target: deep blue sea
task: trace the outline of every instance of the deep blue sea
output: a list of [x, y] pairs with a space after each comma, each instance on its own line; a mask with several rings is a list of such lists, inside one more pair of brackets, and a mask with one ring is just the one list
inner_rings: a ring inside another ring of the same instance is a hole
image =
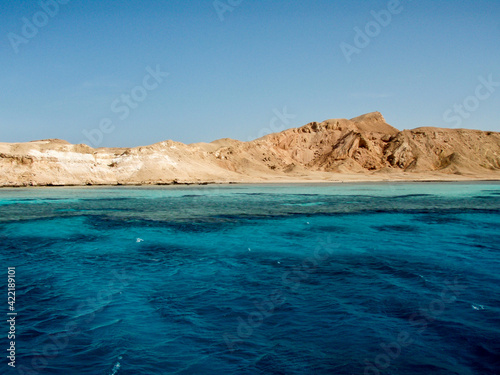
[[[267, 185], [0, 189], [0, 262], [2, 266], [0, 311], [3, 315], [1, 374], [52, 375], [269, 374], [500, 374], [500, 183], [381, 183], [377, 184]], [[8, 366], [7, 267], [16, 267], [15, 369]]]

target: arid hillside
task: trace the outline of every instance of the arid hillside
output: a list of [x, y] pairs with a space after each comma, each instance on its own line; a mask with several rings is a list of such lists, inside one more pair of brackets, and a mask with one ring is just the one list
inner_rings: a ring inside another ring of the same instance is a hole
[[290, 129], [249, 142], [223, 139], [212, 142], [187, 145], [171, 141], [165, 141], [149, 146], [130, 148], [102, 148], [94, 149], [86, 145], [74, 145], [61, 140], [45, 140], [26, 143], [0, 143], [0, 186], [89, 185], [114, 185], [192, 183], [336, 181], [431, 180], [462, 180], [485, 179], [500, 180], [500, 133], [474, 130], [433, 128], [429, 127], [401, 131], [387, 124], [381, 113], [375, 112], [352, 119], [332, 119], [319, 123], [313, 122], [299, 128]]

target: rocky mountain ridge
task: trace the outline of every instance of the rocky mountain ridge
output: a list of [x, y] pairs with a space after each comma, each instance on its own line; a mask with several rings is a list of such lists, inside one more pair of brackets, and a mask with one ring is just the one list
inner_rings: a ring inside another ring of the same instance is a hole
[[25, 143], [0, 143], [0, 186], [126, 185], [151, 184], [194, 183], [328, 181], [434, 180], [458, 180], [481, 179], [500, 180], [500, 133], [474, 130], [425, 127], [400, 131], [388, 124], [378, 111], [351, 119], [333, 119], [321, 122], [313, 122], [303, 126], [268, 135], [250, 142], [224, 139], [210, 143], [184, 144], [167, 140], [149, 146], [130, 148], [92, 148], [84, 144], [74, 145], [65, 141], [52, 139]]

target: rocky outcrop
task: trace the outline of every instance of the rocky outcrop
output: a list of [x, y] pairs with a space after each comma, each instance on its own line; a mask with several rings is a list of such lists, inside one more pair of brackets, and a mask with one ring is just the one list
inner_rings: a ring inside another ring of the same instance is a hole
[[319, 123], [313, 122], [299, 128], [290, 129], [249, 142], [224, 139], [212, 142], [187, 145], [171, 141], [167, 141], [144, 147], [128, 148], [104, 148], [94, 149], [86, 145], [73, 145], [64, 141], [51, 139], [17, 144], [0, 143], [0, 186], [161, 184], [180, 183], [322, 180], [451, 179], [500, 179], [500, 133], [458, 129], [424, 128], [400, 131], [388, 124], [380, 113], [375, 112], [351, 119], [333, 119]]

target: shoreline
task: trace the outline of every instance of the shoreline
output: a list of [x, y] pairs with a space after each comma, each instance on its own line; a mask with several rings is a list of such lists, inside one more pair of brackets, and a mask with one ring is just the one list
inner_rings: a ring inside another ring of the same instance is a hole
[[330, 184], [334, 185], [343, 184], [379, 184], [383, 183], [388, 184], [421, 183], [425, 184], [440, 183], [500, 183], [500, 178], [488, 178], [451, 178], [445, 179], [441, 178], [424, 178], [372, 179], [354, 179], [334, 180], [314, 179], [308, 180], [300, 179], [260, 181], [229, 181], [185, 182], [173, 181], [170, 183], [161, 182], [131, 183], [79, 184], [44, 184], [30, 185], [26, 184], [20, 185], [1, 185], [0, 190], [5, 189], [37, 189], [60, 188], [109, 188], [154, 187], [183, 187], [192, 186], [196, 187], [207, 186], [255, 185], [288, 185], [311, 184], [326, 185]]

